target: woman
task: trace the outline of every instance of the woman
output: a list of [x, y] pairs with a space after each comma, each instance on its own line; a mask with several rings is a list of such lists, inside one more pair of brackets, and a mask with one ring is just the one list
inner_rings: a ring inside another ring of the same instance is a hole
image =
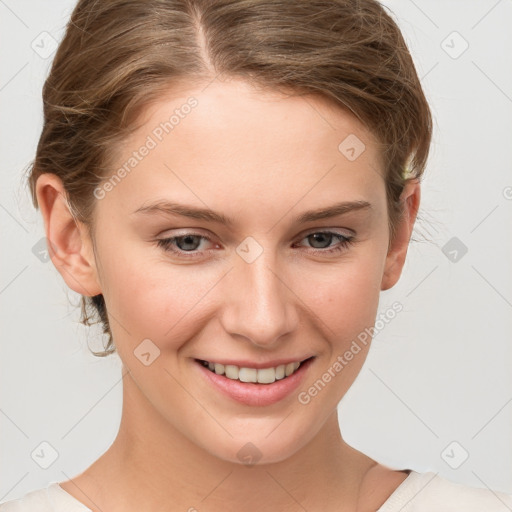
[[77, 4], [43, 90], [45, 121], [29, 180], [35, 206], [41, 208], [51, 259], [70, 288], [83, 296], [83, 323], [98, 315], [109, 341], [103, 356], [116, 352], [123, 363], [123, 410], [119, 434], [110, 448], [80, 475], [0, 506], [0, 511], [209, 511], [262, 510], [352, 511], [501, 510], [512, 507], [512, 496], [455, 484], [432, 474], [386, 467], [345, 443], [338, 426], [337, 405], [355, 380], [367, 356], [370, 341], [362, 335], [374, 325], [381, 290], [392, 288], [400, 277], [420, 201], [420, 182], [428, 156], [432, 127], [431, 113], [407, 47], [394, 21], [377, 1], [317, 1], [85, 0]]

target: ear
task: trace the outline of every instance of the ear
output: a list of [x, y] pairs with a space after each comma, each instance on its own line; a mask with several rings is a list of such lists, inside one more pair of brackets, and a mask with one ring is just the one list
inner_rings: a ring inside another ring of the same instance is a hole
[[43, 217], [48, 248], [50, 258], [69, 288], [84, 296], [92, 296], [102, 293], [99, 283], [91, 240], [86, 226], [74, 218], [68, 205], [66, 193], [60, 178], [54, 174], [45, 173], [38, 177], [36, 185], [36, 192], [38, 203]]
[[395, 285], [400, 277], [404, 265], [409, 244], [420, 203], [420, 194], [421, 196], [420, 184], [418, 180], [408, 181], [400, 197], [404, 210], [403, 216], [398, 225], [394, 240], [391, 241], [388, 249], [381, 286], [381, 290], [385, 290], [389, 289]]

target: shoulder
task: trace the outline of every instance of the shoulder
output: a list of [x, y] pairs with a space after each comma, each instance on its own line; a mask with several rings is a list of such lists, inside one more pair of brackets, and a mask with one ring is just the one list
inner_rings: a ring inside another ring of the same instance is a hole
[[7, 501], [0, 503], [0, 512], [92, 512], [87, 507], [79, 502], [60, 487], [57, 482], [51, 482], [47, 487], [34, 490], [27, 493], [21, 498]]
[[466, 512], [510, 512], [512, 508], [512, 494], [502, 492], [486, 488], [477, 488], [454, 482], [444, 478], [433, 472], [419, 473], [411, 470], [409, 475], [381, 507], [377, 512], [430, 512], [434, 510], [445, 512], [458, 512], [462, 509]]

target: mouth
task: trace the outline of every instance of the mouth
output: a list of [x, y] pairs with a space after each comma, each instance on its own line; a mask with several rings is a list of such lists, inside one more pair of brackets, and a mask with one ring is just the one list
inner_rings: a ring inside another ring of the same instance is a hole
[[259, 368], [227, 364], [199, 359], [194, 359], [194, 365], [198, 370], [208, 387], [233, 400], [244, 405], [253, 407], [269, 406], [290, 397], [306, 378], [308, 370], [316, 356], [312, 356], [303, 360], [297, 361], [291, 361], [271, 367]]
[[274, 367], [261, 368], [245, 367], [240, 367], [236, 365], [219, 363], [198, 359], [195, 360], [212, 372], [218, 375], [224, 376], [228, 379], [246, 383], [271, 384], [278, 380], [283, 380], [294, 374], [300, 367], [300, 366], [313, 358], [313, 356], [301, 361], [297, 361], [279, 365]]

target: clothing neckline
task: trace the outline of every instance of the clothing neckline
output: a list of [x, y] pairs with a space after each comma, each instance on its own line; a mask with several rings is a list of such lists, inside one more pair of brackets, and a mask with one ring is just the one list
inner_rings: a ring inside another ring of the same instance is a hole
[[[70, 507], [73, 506], [77, 508], [76, 512], [93, 512], [92, 510], [60, 486], [59, 482], [51, 482], [47, 488], [47, 492], [51, 501], [53, 502], [52, 496], [59, 496], [60, 498], [65, 500], [65, 505]], [[376, 512], [386, 512], [387, 507], [388, 507], [399, 501], [403, 493], [409, 488], [412, 483], [420, 474], [411, 469], [403, 469], [397, 471], [407, 472], [408, 475], [379, 508]]]
[[[64, 501], [63, 505], [68, 509], [67, 507], [74, 512], [94, 512], [90, 509], [83, 503], [60, 486], [59, 482], [51, 482], [46, 489], [48, 498], [53, 505], [55, 505], [55, 501], [57, 498], [60, 502]], [[60, 508], [55, 508], [55, 510], [60, 510]]]
[[401, 469], [396, 471], [404, 472], [408, 473], [407, 477], [397, 486], [391, 494], [385, 501], [377, 510], [376, 512], [385, 512], [387, 508], [399, 500], [401, 496], [406, 489], [410, 488], [412, 482], [419, 474], [415, 471], [411, 469]]

